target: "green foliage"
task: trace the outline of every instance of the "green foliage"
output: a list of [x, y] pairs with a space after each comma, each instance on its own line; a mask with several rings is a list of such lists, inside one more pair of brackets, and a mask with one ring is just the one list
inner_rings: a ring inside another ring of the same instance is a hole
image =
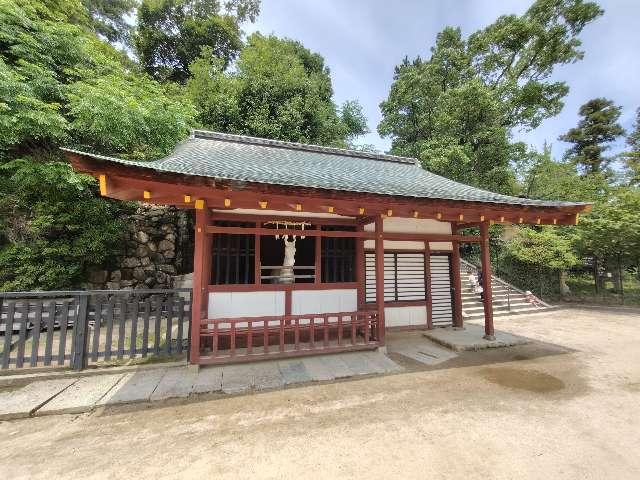
[[138, 0], [82, 0], [82, 4], [86, 9], [91, 18], [91, 22], [95, 31], [112, 43], [119, 42], [125, 44], [129, 44], [132, 27], [126, 20], [126, 16], [130, 14], [138, 4]]
[[95, 179], [72, 172], [68, 165], [60, 162], [59, 146], [74, 146], [141, 159], [151, 158], [167, 153], [175, 143], [186, 135], [195, 115], [194, 107], [170, 84], [162, 85], [139, 73], [111, 46], [96, 37], [91, 18], [79, 0], [6, 0], [0, 3], [0, 289], [44, 289], [80, 286], [88, 268], [105, 264], [120, 251], [120, 211], [125, 207], [95, 196]]
[[528, 198], [564, 201], [589, 202], [598, 202], [605, 201], [608, 197], [610, 190], [607, 176], [601, 173], [586, 175], [579, 175], [574, 164], [567, 162], [557, 162], [551, 156], [550, 150], [547, 145], [542, 153], [530, 152], [530, 164], [525, 167], [526, 171], [524, 175], [522, 193]]
[[121, 156], [136, 159], [156, 158], [168, 153], [178, 141], [186, 136], [195, 116], [195, 111], [191, 104], [183, 98], [174, 98], [167, 88], [143, 76], [127, 75], [108, 75], [94, 80], [90, 79], [75, 83], [69, 87], [68, 100], [69, 131], [75, 143], [102, 153], [117, 153]]
[[578, 238], [576, 243], [579, 251], [586, 255], [594, 255], [600, 258], [606, 258], [620, 255], [637, 262], [640, 249], [640, 188], [619, 186], [612, 187], [607, 200], [595, 204], [591, 213], [583, 218], [576, 230]]
[[589, 101], [580, 107], [579, 112], [581, 119], [576, 127], [571, 129], [565, 134], [560, 136], [560, 140], [571, 143], [572, 147], [566, 152], [566, 158], [576, 165], [585, 173], [596, 174], [605, 171], [612, 159], [602, 155], [610, 147], [606, 144], [613, 142], [618, 137], [624, 134], [624, 130], [618, 122], [622, 110], [610, 100], [603, 98], [597, 98]]
[[45, 9], [42, 2], [31, 2], [21, 9], [19, 2], [9, 1], [0, 4], [0, 130], [0, 154], [7, 158], [15, 158], [54, 151], [61, 145], [73, 144], [99, 150], [103, 153], [127, 153], [136, 158], [149, 158], [167, 153], [175, 143], [186, 135], [195, 115], [195, 111], [188, 100], [173, 92], [171, 86], [162, 86], [152, 80], [129, 69], [119, 52], [97, 38], [89, 29], [79, 25], [52, 20], [62, 17], [63, 13]]
[[577, 264], [577, 259], [575, 255], [572, 251], [572, 245], [568, 238], [558, 234], [555, 228], [549, 227], [541, 228], [520, 228], [515, 237], [506, 243], [506, 251], [508, 255], [521, 262], [538, 268], [556, 270], [565, 270], [570, 268]]
[[247, 46], [241, 51], [235, 70], [231, 72], [224, 72], [224, 61], [213, 56], [212, 50], [203, 48], [203, 53], [191, 66], [191, 77], [187, 84], [188, 94], [200, 112], [199, 120], [203, 126], [218, 131], [305, 143], [340, 146], [347, 146], [353, 138], [367, 132], [366, 122], [359, 104], [355, 101], [347, 102], [338, 110], [332, 99], [333, 92], [329, 72], [321, 55], [310, 51], [297, 42], [256, 33], [248, 38]]
[[0, 290], [53, 289], [78, 286], [88, 268], [105, 263], [110, 257], [121, 238], [123, 224], [115, 217], [119, 209], [113, 204], [94, 196], [95, 182], [89, 177], [74, 173], [68, 164], [56, 162], [42, 163], [20, 158], [0, 166], [0, 286]]
[[427, 169], [462, 182], [503, 192], [512, 192], [516, 185], [509, 165], [522, 154], [523, 146], [510, 143], [511, 129], [516, 128], [534, 128], [543, 120], [558, 113], [562, 107], [562, 100], [569, 88], [562, 82], [552, 82], [550, 77], [555, 66], [576, 61], [582, 57], [578, 35], [584, 26], [603, 13], [595, 3], [578, 0], [537, 0], [522, 16], [504, 15], [491, 25], [463, 40], [459, 29], [448, 27], [438, 35], [429, 60], [418, 58], [411, 62], [406, 59], [397, 68], [389, 96], [381, 105], [383, 118], [377, 129], [382, 136], [392, 136], [392, 153], [419, 157]]
[[[88, 72], [95, 75], [112, 68], [117, 64], [116, 56], [105, 51], [99, 41], [86, 34], [82, 26], [60, 21], [65, 13], [47, 9], [43, 2], [21, 2], [8, 1], [0, 3], [0, 126], [0, 152], [7, 151], [18, 156], [46, 146], [59, 144], [67, 139], [67, 122], [61, 111], [65, 98], [65, 85], [79, 79]], [[63, 6], [74, 12], [73, 5], [67, 5], [67, 1]], [[78, 2], [76, 7], [81, 8]]]
[[189, 77], [189, 65], [197, 59], [204, 47], [212, 54], [221, 59], [225, 68], [236, 58], [242, 46], [242, 35], [240, 24], [247, 19], [254, 21], [259, 11], [260, 0], [231, 0], [224, 3], [218, 0], [143, 0], [137, 12], [138, 28], [134, 40], [135, 48], [141, 63], [148, 73], [161, 80], [168, 79], [183, 82]]
[[636, 119], [634, 127], [632, 131], [628, 136], [626, 140], [627, 145], [630, 147], [628, 152], [623, 155], [630, 183], [637, 186], [640, 186], [640, 107], [636, 111]]

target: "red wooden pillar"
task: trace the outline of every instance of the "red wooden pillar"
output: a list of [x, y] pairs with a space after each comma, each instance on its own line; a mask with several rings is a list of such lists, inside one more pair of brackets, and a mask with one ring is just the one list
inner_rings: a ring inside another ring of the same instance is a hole
[[194, 270], [192, 284], [192, 308], [190, 350], [190, 363], [195, 364], [199, 364], [200, 352], [200, 331], [201, 327], [200, 322], [205, 316], [208, 308], [208, 285], [210, 281], [211, 263], [211, 245], [212, 235], [206, 234], [206, 228], [210, 221], [210, 214], [205, 202], [203, 200], [198, 206], [203, 208], [196, 208], [195, 213], [194, 264]]
[[380, 346], [385, 344], [385, 330], [384, 307], [384, 250], [383, 227], [383, 219], [381, 216], [377, 216], [375, 220], [375, 268], [376, 273], [375, 277], [376, 281], [376, 302], [378, 313], [378, 337]]
[[[321, 283], [322, 275], [322, 237], [314, 237], [315, 247], [315, 258], [314, 283], [317, 285]], [[314, 229], [318, 231], [322, 229], [320, 225], [316, 225]]]
[[489, 243], [488, 222], [480, 222], [481, 244], [481, 263], [483, 275], [483, 280], [482, 284], [484, 299], [485, 333], [484, 338], [488, 340], [495, 340], [493, 321], [492, 296], [492, 273], [490, 261]]
[[[366, 280], [365, 263], [364, 242], [364, 238], [355, 238], [356, 248], [355, 252], [356, 256], [356, 271], [357, 295], [358, 311], [362, 311], [366, 303], [365, 294], [365, 284]], [[364, 225], [357, 225], [356, 231], [360, 232], [364, 231]]]
[[432, 310], [432, 300], [431, 281], [430, 258], [430, 244], [427, 240], [424, 243], [424, 258], [425, 292], [426, 307], [427, 323], [427, 329], [433, 329]]
[[[462, 305], [462, 288], [460, 270], [460, 250], [459, 252], [460, 245], [458, 241], [453, 241], [452, 244], [451, 269], [452, 273], [453, 295], [453, 326], [457, 328], [463, 328]], [[453, 222], [451, 225], [452, 235], [458, 235], [458, 226]]]
[[[261, 280], [262, 271], [261, 266], [261, 235], [255, 235], [254, 238], [254, 283], [259, 286], [262, 283]], [[256, 225], [259, 229], [262, 225], [259, 221]]]

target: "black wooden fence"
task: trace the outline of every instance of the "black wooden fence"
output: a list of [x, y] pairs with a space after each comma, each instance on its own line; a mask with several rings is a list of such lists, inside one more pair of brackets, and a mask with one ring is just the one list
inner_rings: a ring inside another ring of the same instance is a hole
[[129, 359], [144, 359], [148, 357], [173, 357], [188, 354], [189, 327], [191, 315], [191, 289], [164, 289], [144, 290], [53, 291], [47, 292], [16, 292], [0, 293], [0, 369], [32, 367], [67, 366], [79, 371], [90, 364], [109, 363], [121, 363]]

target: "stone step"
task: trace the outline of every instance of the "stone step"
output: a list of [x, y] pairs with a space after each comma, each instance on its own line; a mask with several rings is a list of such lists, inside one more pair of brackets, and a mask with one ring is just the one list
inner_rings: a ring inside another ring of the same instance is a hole
[[[513, 315], [538, 312], [545, 311], [549, 308], [541, 307], [529, 307], [527, 308], [522, 308], [507, 310], [494, 310], [494, 317]], [[469, 313], [465, 312], [464, 320], [484, 319], [484, 311], [478, 312]]]
[[[492, 292], [495, 294], [499, 293], [501, 294], [505, 294], [509, 293], [514, 294], [521, 294], [517, 291], [512, 289], [508, 290], [505, 287], [499, 286], [495, 287], [492, 287]], [[462, 294], [465, 295], [465, 294], [470, 295], [475, 294], [475, 292], [469, 288], [464, 287], [463, 285]]]
[[[465, 306], [463, 303], [463, 311], [469, 312], [478, 311], [482, 311], [485, 307], [481, 304], [477, 306]], [[523, 308], [527, 308], [531, 307], [536, 308], [538, 307], [533, 306], [527, 302], [520, 302], [515, 304], [513, 302], [511, 305], [511, 309]], [[508, 310], [509, 306], [506, 304], [501, 305], [493, 303], [493, 310], [495, 311], [504, 310]]]
[[[499, 297], [493, 296], [492, 298], [494, 303], [505, 303], [503, 304], [518, 302], [527, 302], [526, 297], [521, 295], [516, 296], [512, 296], [508, 298], [506, 297]], [[478, 295], [476, 298], [469, 298], [467, 299], [463, 298], [462, 301], [463, 304], [469, 304], [482, 303], [482, 301]]]
[[[537, 311], [553, 308], [553, 306], [548, 307], [531, 305], [526, 299], [525, 295], [505, 285], [496, 278], [498, 277], [492, 276], [492, 296], [494, 315], [498, 316]], [[470, 287], [467, 278], [469, 273], [461, 267], [462, 288], [462, 307], [468, 319], [481, 318], [484, 316], [484, 307], [479, 294], [474, 292]]]
[[[510, 294], [502, 293], [493, 293], [492, 297], [494, 301], [498, 300], [502, 300], [507, 301], [507, 299], [526, 298], [523, 294], [511, 292]], [[480, 301], [480, 294], [474, 294], [462, 294], [462, 301], [473, 301], [477, 300]]]

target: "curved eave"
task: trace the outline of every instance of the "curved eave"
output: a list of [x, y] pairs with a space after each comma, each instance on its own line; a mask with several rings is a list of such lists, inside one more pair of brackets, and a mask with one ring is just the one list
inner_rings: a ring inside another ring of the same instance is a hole
[[[102, 175], [110, 179], [113, 188], [104, 192], [106, 196], [126, 200], [136, 200], [183, 206], [190, 206], [184, 202], [184, 195], [208, 198], [212, 203], [223, 197], [256, 196], [277, 198], [283, 196], [296, 205], [291, 198], [313, 199], [314, 204], [321, 200], [327, 203], [358, 205], [371, 204], [369, 208], [364, 206], [367, 215], [396, 209], [395, 216], [414, 216], [421, 208], [442, 209], [440, 220], [466, 222], [480, 221], [481, 216], [493, 220], [508, 223], [539, 223], [572, 224], [576, 222], [577, 214], [590, 213], [592, 205], [587, 203], [569, 202], [543, 202], [518, 198], [517, 204], [479, 200], [468, 200], [443, 196], [433, 197], [421, 197], [402, 195], [393, 195], [354, 190], [339, 190], [297, 185], [273, 184], [210, 176], [191, 175], [157, 168], [159, 161], [139, 162], [125, 160], [64, 148], [64, 152], [76, 171], [90, 174], [97, 178]], [[157, 193], [153, 196], [146, 195], [153, 190]], [[164, 192], [161, 196], [156, 192]]]

